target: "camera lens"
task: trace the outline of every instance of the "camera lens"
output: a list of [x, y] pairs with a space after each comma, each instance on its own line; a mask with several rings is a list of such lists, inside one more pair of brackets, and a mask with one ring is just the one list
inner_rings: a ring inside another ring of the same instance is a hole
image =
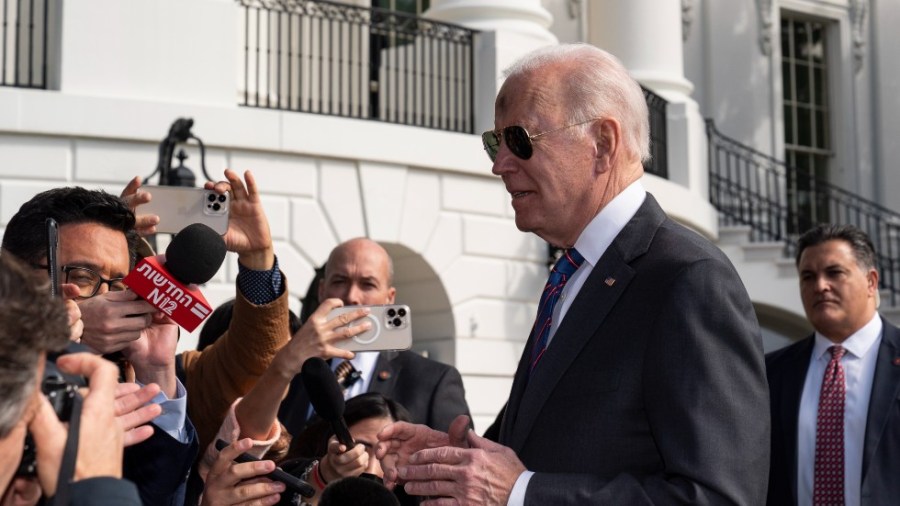
[[209, 202], [214, 202], [216, 199], [216, 195], [214, 194], [209, 194], [207, 198]]
[[394, 318], [392, 321], [392, 322], [395, 327], [399, 327], [402, 323], [402, 320], [399, 318]]
[[222, 206], [218, 203], [213, 203], [212, 206], [211, 206], [214, 211], [219, 211], [221, 207]]
[[406, 315], [406, 310], [403, 308], [399, 308], [397, 314], [401, 317], [407, 316]]
[[387, 314], [389, 317], [393, 317], [397, 314], [395, 310], [392, 308], [387, 310]]
[[226, 196], [223, 194], [218, 196], [218, 200], [220, 203], [224, 203], [226, 200]]

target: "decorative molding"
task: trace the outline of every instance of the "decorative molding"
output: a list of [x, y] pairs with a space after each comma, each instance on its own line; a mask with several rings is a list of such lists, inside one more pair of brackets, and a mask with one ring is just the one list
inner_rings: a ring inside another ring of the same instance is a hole
[[849, 12], [852, 34], [852, 49], [854, 61], [854, 68], [856, 72], [860, 71], [864, 62], [867, 30], [866, 29], [866, 20], [868, 8], [868, 0], [850, 0]]
[[682, 35], [683, 42], [686, 42], [689, 37], [692, 23], [694, 19], [694, 14], [695, 0], [681, 0]]
[[756, 0], [759, 22], [759, 39], [760, 49], [763, 55], [767, 56], [771, 55], [772, 49], [773, 4], [772, 0]]

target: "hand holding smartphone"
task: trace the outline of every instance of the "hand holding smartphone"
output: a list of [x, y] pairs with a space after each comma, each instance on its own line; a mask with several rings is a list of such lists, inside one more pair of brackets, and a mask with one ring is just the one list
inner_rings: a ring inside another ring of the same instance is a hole
[[226, 233], [228, 226], [230, 195], [227, 193], [219, 194], [214, 191], [201, 188], [164, 186], [155, 186], [149, 185], [140, 188], [150, 194], [152, 198], [150, 202], [138, 206], [137, 213], [142, 214], [154, 214], [161, 218], [156, 231], [163, 233], [176, 233], [192, 223], [203, 223], [222, 235]]
[[58, 225], [54, 218], [46, 218], [47, 238], [47, 261], [50, 284], [51, 295], [57, 297], [62, 296], [60, 275], [61, 271], [58, 264], [59, 236]]
[[[284, 483], [288, 491], [295, 492], [306, 498], [312, 497], [315, 493], [315, 489], [308, 483], [286, 472], [277, 466], [274, 471], [266, 475], [267, 478]], [[234, 458], [234, 462], [242, 463], [251, 462], [255, 462], [261, 460], [246, 453], [242, 453]], [[215, 440], [215, 447], [220, 452], [230, 445], [222, 439]]]
[[[372, 325], [370, 329], [355, 336], [335, 343], [335, 347], [354, 352], [365, 351], [408, 350], [412, 344], [411, 312], [409, 306], [398, 304], [364, 306], [371, 309], [369, 314], [362, 318], [349, 322], [345, 327], [353, 327], [367, 321]], [[328, 315], [329, 320], [353, 311], [363, 306], [354, 306], [344, 306], [331, 310]]]

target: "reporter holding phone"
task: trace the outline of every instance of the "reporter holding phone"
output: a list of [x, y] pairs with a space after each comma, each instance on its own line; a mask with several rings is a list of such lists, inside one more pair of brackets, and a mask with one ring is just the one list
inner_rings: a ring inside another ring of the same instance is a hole
[[[469, 413], [461, 377], [456, 368], [409, 351], [358, 352], [350, 361], [355, 372], [345, 384], [345, 399], [367, 392], [377, 392], [405, 406], [415, 423], [426, 424], [438, 430], [446, 430], [457, 415]], [[322, 305], [334, 305], [336, 299], [342, 305], [351, 306], [394, 304], [397, 290], [393, 285], [393, 263], [387, 251], [375, 241], [367, 238], [354, 238], [338, 245], [331, 252], [325, 265], [323, 278], [315, 290]], [[295, 378], [279, 410], [279, 418], [293, 435], [299, 434], [307, 424], [312, 413], [308, 396], [299, 378]], [[332, 361], [333, 370], [341, 366], [342, 360]], [[322, 321], [324, 316], [310, 317], [310, 321]], [[345, 316], [345, 323], [355, 320], [356, 316]]]

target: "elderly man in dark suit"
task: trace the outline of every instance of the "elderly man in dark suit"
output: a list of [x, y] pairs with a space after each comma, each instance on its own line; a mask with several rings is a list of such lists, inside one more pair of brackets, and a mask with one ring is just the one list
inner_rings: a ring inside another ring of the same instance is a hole
[[807, 317], [815, 330], [814, 334], [792, 345], [767, 355], [766, 362], [770, 388], [772, 420], [772, 458], [768, 505], [812, 504], [821, 505], [876, 505], [897, 503], [900, 492], [900, 330], [878, 315], [878, 275], [872, 243], [865, 233], [852, 226], [820, 225], [803, 234], [798, 241], [797, 264], [800, 280], [800, 294]]
[[562, 45], [538, 49], [512, 66], [495, 102], [495, 130], [483, 134], [485, 148], [511, 197], [517, 227], [566, 250], [551, 273], [533, 330], [524, 348], [506, 408], [497, 421], [498, 444], [465, 430], [466, 419], [455, 420], [448, 435], [403, 422], [389, 425], [382, 431], [378, 450], [388, 481], [402, 483], [411, 494], [452, 498], [446, 504], [733, 504], [756, 505], [764, 502], [769, 463], [768, 399], [758, 325], [747, 292], [726, 256], [701, 236], [670, 220], [641, 184], [642, 162], [649, 157], [648, 113], [641, 89], [614, 56], [589, 45]]

